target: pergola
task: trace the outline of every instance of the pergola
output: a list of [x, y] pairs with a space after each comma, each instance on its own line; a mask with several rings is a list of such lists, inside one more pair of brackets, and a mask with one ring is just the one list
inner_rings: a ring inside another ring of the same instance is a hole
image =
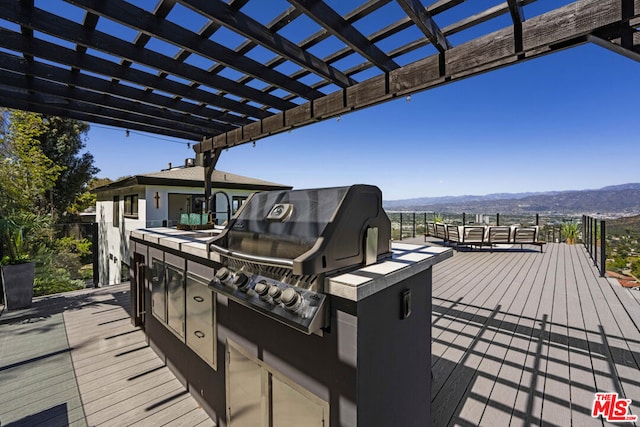
[[[558, 8], [527, 17], [536, 0], [479, 1], [485, 10], [473, 10], [465, 0], [388, 0], [227, 0], [64, 0], [0, 0], [0, 104], [5, 107], [44, 113], [195, 141], [195, 153], [202, 153], [211, 173], [221, 150], [471, 76], [589, 42], [640, 61], [640, 0], [599, 0], [557, 1]], [[265, 2], [273, 18], [265, 19]]]

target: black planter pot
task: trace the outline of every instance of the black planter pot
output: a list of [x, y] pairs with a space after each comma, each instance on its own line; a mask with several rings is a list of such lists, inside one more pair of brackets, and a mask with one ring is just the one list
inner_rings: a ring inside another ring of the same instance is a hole
[[15, 310], [30, 307], [32, 303], [34, 279], [35, 277], [35, 263], [25, 263], [23, 264], [0, 266], [2, 287], [3, 287], [5, 306], [7, 310]]

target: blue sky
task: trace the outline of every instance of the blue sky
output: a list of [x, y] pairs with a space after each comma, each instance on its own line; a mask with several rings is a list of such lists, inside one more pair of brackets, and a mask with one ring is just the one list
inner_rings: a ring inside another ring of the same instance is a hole
[[[413, 95], [409, 103], [403, 98], [364, 110], [260, 140], [254, 148], [249, 144], [223, 152], [217, 167], [222, 170], [304, 188], [366, 183], [380, 186], [386, 200], [431, 196], [598, 188], [608, 185], [640, 181], [638, 166], [640, 151], [637, 134], [637, 101], [640, 97], [640, 87], [637, 83], [638, 63], [593, 45], [584, 45]], [[194, 154], [185, 141], [132, 131], [125, 138], [125, 130], [93, 124], [86, 144], [101, 171], [98, 176], [113, 178], [160, 170], [172, 162], [175, 166]], [[304, 27], [303, 23], [288, 30], [286, 36], [297, 41], [316, 30]], [[228, 30], [220, 30], [214, 36], [231, 47], [239, 43]], [[437, 17], [445, 25], [460, 18], [454, 8], [451, 16]], [[361, 30], [366, 33], [381, 24], [363, 22]], [[472, 38], [486, 30], [478, 27], [464, 37]], [[508, 25], [508, 16], [502, 16], [503, 21], [492, 23], [498, 28]], [[384, 17], [381, 12], [375, 19], [396, 20], [395, 16]], [[537, 2], [525, 9], [532, 12], [542, 2]], [[342, 7], [343, 3], [331, 0], [333, 7]], [[263, 10], [264, 22], [273, 18]], [[186, 10], [177, 8], [173, 13], [188, 14]], [[249, 2], [254, 7], [262, 7], [262, 2]], [[265, 58], [273, 55], [264, 50]], [[198, 28], [203, 22], [193, 22]]]
[[[639, 181], [640, 142], [637, 133], [637, 102], [640, 92], [637, 82], [638, 63], [593, 45], [585, 45], [413, 95], [408, 103], [404, 98], [330, 120], [260, 140], [254, 148], [249, 144], [222, 152], [218, 169], [305, 188], [364, 183], [380, 186], [386, 200], [431, 196], [597, 188], [607, 185]], [[122, 176], [153, 171], [180, 163], [194, 154], [184, 141], [134, 132], [126, 139], [124, 130], [93, 125], [86, 147], [94, 155], [102, 177], [117, 178]]]

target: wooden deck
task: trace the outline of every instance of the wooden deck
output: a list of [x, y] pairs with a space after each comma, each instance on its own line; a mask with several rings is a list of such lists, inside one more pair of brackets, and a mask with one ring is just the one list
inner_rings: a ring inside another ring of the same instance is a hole
[[614, 392], [632, 401], [632, 414], [640, 414], [640, 292], [624, 289], [614, 281], [600, 277], [581, 245], [547, 244], [543, 255], [532, 247], [531, 251], [507, 250], [490, 252], [486, 250], [460, 252], [434, 268], [433, 290], [432, 341], [433, 365], [432, 403], [433, 425], [490, 426], [517, 425], [602, 425], [602, 420], [590, 417], [595, 392]]
[[86, 290], [36, 300], [32, 309], [3, 313], [0, 317], [0, 426], [41, 426], [154, 425], [211, 426], [215, 425], [182, 385], [147, 344], [143, 332], [131, 325], [128, 312], [129, 298], [128, 284], [95, 290]]
[[[590, 417], [595, 391], [612, 391], [632, 401], [631, 413], [640, 413], [640, 292], [625, 289], [608, 279], [600, 278], [581, 245], [548, 244], [544, 253], [517, 250], [460, 252], [434, 268], [433, 295], [433, 359], [432, 410], [434, 426], [573, 425], [603, 425], [601, 420]], [[128, 315], [128, 286], [120, 286], [39, 299], [31, 310], [1, 314], [0, 326], [0, 425], [215, 425], [146, 343], [143, 332], [131, 326]]]

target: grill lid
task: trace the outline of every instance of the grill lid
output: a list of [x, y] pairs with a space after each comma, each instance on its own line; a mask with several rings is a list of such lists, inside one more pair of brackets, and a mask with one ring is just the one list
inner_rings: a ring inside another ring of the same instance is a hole
[[247, 200], [228, 224], [224, 231], [210, 242], [210, 249], [228, 256], [257, 260], [261, 258], [280, 261], [294, 269], [294, 274], [317, 274], [357, 265], [367, 262], [367, 242], [375, 253], [369, 253], [369, 260], [390, 255], [390, 222], [382, 207], [382, 196], [378, 187], [366, 185], [354, 185], [347, 187], [324, 188], [318, 189], [273, 191], [254, 194]]

